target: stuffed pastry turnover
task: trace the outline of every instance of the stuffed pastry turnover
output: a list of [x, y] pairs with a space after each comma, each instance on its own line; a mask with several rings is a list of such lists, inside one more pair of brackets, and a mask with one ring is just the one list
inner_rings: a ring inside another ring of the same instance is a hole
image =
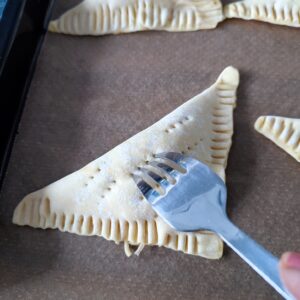
[[79, 35], [98, 35], [113, 34], [149, 30], [186, 31], [193, 31], [201, 29], [206, 29], [215, 28], [219, 22], [223, 20], [223, 14], [222, 5], [220, 0], [86, 0], [68, 11], [56, 20], [50, 22], [49, 27], [49, 31], [68, 34]]
[[79, 170], [41, 189], [26, 196], [15, 209], [12, 222], [19, 225], [27, 225], [37, 228], [53, 228], [81, 235], [97, 235], [116, 242], [124, 242], [126, 254], [131, 255], [130, 245], [139, 245], [138, 252], [146, 245], [157, 245], [190, 254], [199, 255], [207, 258], [216, 259], [221, 257], [223, 246], [222, 242], [218, 236], [210, 232], [205, 231], [193, 232], [177, 232], [171, 228], [154, 212], [137, 187], [132, 177], [133, 173], [140, 167], [151, 168], [147, 163], [156, 153], [171, 151], [182, 152], [193, 156], [210, 166], [221, 178], [225, 181], [225, 169], [230, 148], [233, 131], [233, 112], [236, 102], [236, 90], [239, 83], [239, 72], [232, 67], [227, 67], [212, 86], [188, 101], [150, 127], [137, 134]]
[[240, 18], [248, 20], [258, 20], [280, 25], [284, 25], [296, 27], [300, 27], [300, 0], [245, 0], [232, 3], [225, 6], [224, 10], [224, 14], [226, 18]]
[[260, 116], [255, 123], [255, 129], [266, 137], [272, 141], [278, 146], [284, 150], [293, 157], [300, 163], [300, 119], [287, 118], [283, 117], [275, 116]]

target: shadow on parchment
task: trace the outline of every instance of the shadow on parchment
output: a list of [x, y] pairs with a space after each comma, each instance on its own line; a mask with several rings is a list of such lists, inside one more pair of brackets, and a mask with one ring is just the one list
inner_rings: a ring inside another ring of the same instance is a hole
[[20, 283], [29, 280], [31, 281], [47, 271], [51, 270], [51, 266], [55, 263], [59, 250], [59, 240], [55, 238], [55, 232], [38, 230], [27, 227], [18, 227], [15, 225], [4, 226], [6, 225], [0, 225], [0, 268], [1, 272], [0, 281], [0, 293], [7, 289]]

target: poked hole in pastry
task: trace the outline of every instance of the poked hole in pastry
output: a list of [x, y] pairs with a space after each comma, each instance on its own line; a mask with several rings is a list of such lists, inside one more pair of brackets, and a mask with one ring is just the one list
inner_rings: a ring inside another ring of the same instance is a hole
[[173, 130], [177, 128], [178, 128], [186, 123], [186, 122], [194, 120], [192, 116], [187, 116], [174, 123], [170, 125], [169, 125], [167, 129], [165, 129], [165, 132], [168, 133]]
[[[194, 145], [189, 145], [186, 147], [187, 151], [187, 152], [192, 151], [197, 147], [198, 147], [198, 145], [202, 143], [203, 139], [204, 138], [199, 138], [199, 142], [197, 142], [197, 141], [192, 144]], [[185, 151], [184, 150], [180, 152], [184, 152], [184, 153], [181, 154], [185, 154]]]

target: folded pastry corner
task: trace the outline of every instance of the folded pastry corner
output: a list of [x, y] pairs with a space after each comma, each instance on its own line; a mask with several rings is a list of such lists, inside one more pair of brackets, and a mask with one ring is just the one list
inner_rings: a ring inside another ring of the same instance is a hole
[[49, 25], [49, 31], [77, 35], [97, 35], [114, 34], [139, 31], [148, 30], [187, 31], [191, 31], [215, 28], [219, 22], [223, 20], [223, 10], [221, 0], [122, 0], [85, 0], [75, 7], [69, 10], [56, 20], [51, 21]]
[[247, 20], [258, 20], [280, 25], [285, 25], [295, 27], [300, 27], [300, 0], [245, 0], [231, 3], [224, 6], [224, 14], [226, 18], [241, 18]]
[[237, 70], [232, 67], [227, 67], [211, 87], [188, 101], [150, 127], [137, 134], [79, 170], [25, 197], [14, 210], [13, 223], [20, 225], [27, 225], [38, 228], [53, 228], [81, 235], [97, 235], [116, 242], [124, 242], [126, 254], [131, 254], [129, 245], [139, 245], [138, 252], [146, 245], [153, 245], [162, 246], [186, 253], [197, 255], [212, 259], [221, 258], [223, 246], [221, 239], [213, 233], [207, 231], [189, 232], [177, 232], [168, 226], [153, 210], [144, 198], [133, 180], [132, 175], [138, 167], [151, 168], [147, 163], [156, 153], [172, 151], [184, 153], [191, 155], [210, 166], [225, 181], [225, 170], [233, 132], [233, 112], [236, 102], [236, 90], [239, 83], [239, 75]]
[[272, 141], [278, 146], [284, 150], [293, 157], [300, 163], [300, 119], [296, 119], [277, 116], [260, 116], [256, 121], [254, 126], [257, 131]]

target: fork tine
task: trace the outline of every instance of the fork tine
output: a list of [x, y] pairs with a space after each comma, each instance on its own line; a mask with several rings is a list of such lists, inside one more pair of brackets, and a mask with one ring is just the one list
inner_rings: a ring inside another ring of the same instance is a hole
[[171, 152], [168, 152], [164, 153], [160, 153], [155, 155], [156, 160], [161, 162], [172, 168], [177, 171], [181, 173], [186, 173], [186, 169], [184, 168], [180, 162], [183, 161], [184, 157], [182, 154]]
[[157, 193], [161, 194], [163, 194], [166, 192], [160, 183], [160, 182], [162, 179], [160, 176], [144, 168], [138, 168], [140, 169], [136, 172], [140, 173], [140, 176], [143, 181], [149, 186], [150, 186], [153, 191], [154, 189]]
[[162, 158], [166, 158], [175, 162], [176, 162], [176, 163], [184, 158], [184, 155], [181, 154], [176, 152], [162, 152], [164, 153], [155, 154], [155, 157]]
[[187, 171], [184, 166], [185, 166], [184, 161], [185, 156], [178, 153], [170, 152], [166, 152], [155, 155], [153, 160], [149, 161], [147, 164], [142, 167], [138, 167], [138, 168], [133, 174], [133, 178], [139, 189], [149, 202], [151, 197], [152, 201], [156, 196], [163, 195], [171, 189], [176, 183], [182, 173], [186, 173]]
[[157, 161], [153, 160], [155, 161], [150, 161], [147, 167], [152, 167], [152, 168], [154, 171], [155, 172], [163, 178], [164, 178], [169, 182], [172, 184], [175, 184], [176, 182], [175, 178], [169, 173], [173, 170], [170, 166], [169, 166], [158, 161]]
[[141, 191], [144, 196], [146, 196], [149, 191], [153, 189], [152, 188], [147, 182], [145, 182], [141, 176], [134, 173], [133, 176], [133, 178], [140, 191]]
[[145, 174], [146, 174], [152, 178], [156, 183], [160, 183], [158, 182], [164, 178], [158, 174], [153, 172], [153, 171], [148, 169], [144, 167], [139, 169], [139, 170]]

